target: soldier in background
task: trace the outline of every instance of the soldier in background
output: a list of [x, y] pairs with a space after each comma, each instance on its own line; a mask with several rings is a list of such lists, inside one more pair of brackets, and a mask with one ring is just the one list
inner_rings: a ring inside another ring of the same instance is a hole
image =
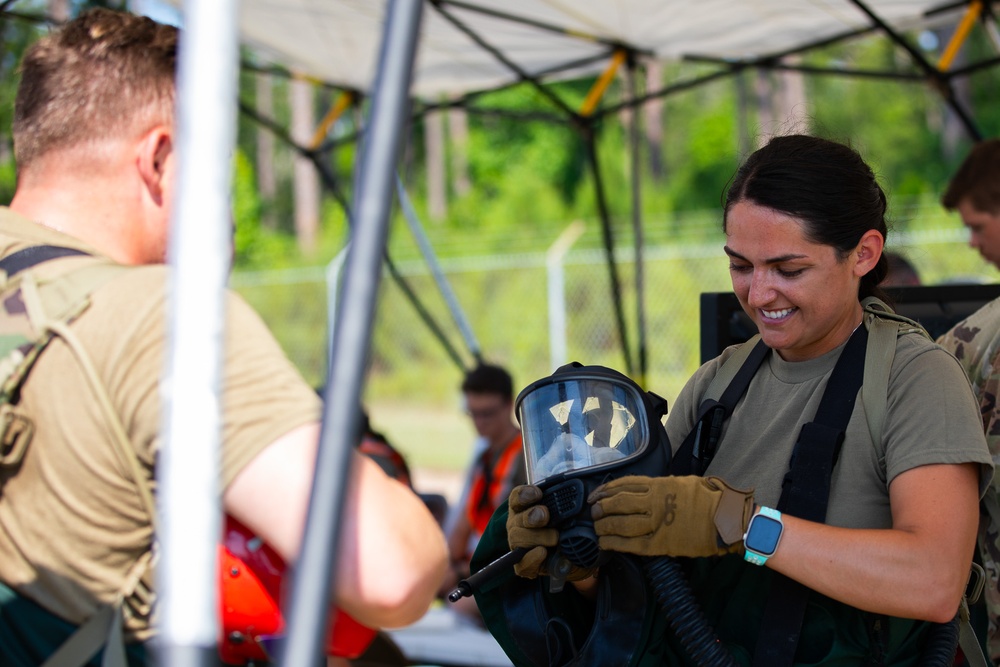
[[[951, 211], [957, 211], [970, 234], [969, 243], [987, 261], [1000, 269], [1000, 139], [990, 139], [975, 146], [952, 178], [942, 198], [943, 207]], [[1000, 388], [1000, 298], [989, 303], [941, 337], [938, 342], [956, 356], [968, 374], [979, 402], [988, 445], [995, 464], [1000, 463], [1000, 412], [997, 407], [997, 395]], [[995, 479], [981, 501], [981, 518], [978, 545], [988, 580], [985, 589], [985, 597], [989, 620], [987, 646], [990, 659], [996, 664], [1000, 659], [1000, 549], [1000, 480]]]
[[902, 253], [891, 251], [887, 251], [885, 255], [888, 261], [888, 273], [885, 279], [879, 284], [883, 287], [893, 287], [918, 286], [922, 284], [920, 276], [914, 265]]
[[[473, 459], [468, 472], [465, 489], [446, 530], [451, 566], [438, 591], [442, 598], [453, 590], [458, 581], [469, 576], [471, 557], [485, 528], [497, 507], [503, 504], [514, 487], [527, 482], [520, 429], [514, 418], [514, 388], [512, 376], [505, 368], [492, 364], [482, 363], [465, 374], [461, 387], [466, 410], [478, 436], [473, 448]], [[481, 616], [472, 599], [466, 598], [451, 606], [479, 624]]]

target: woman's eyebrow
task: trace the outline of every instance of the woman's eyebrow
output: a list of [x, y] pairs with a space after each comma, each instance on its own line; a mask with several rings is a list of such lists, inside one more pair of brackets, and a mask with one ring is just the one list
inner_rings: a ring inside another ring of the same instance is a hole
[[[804, 254], [788, 254], [786, 255], [779, 256], [772, 258], [766, 259], [764, 263], [767, 264], [775, 264], [794, 260], [807, 258], [808, 256]], [[724, 250], [728, 256], [741, 260], [749, 262], [749, 260], [727, 246], [724, 246]]]

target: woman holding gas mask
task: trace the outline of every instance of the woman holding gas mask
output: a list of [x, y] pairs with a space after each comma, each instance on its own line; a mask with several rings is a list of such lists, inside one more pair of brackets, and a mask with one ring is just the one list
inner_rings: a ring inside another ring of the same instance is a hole
[[[733, 346], [701, 367], [682, 390], [665, 423], [676, 466], [661, 476], [628, 476], [609, 481], [587, 497], [601, 549], [608, 552], [681, 559], [692, 593], [734, 664], [773, 667], [781, 665], [914, 665], [926, 650], [934, 626], [954, 619], [968, 580], [978, 521], [978, 498], [993, 473], [977, 407], [962, 369], [948, 353], [904, 324], [886, 346], [873, 331], [894, 319], [877, 314], [867, 298], [883, 296], [877, 285], [885, 275], [886, 199], [870, 168], [853, 149], [827, 140], [801, 135], [776, 138], [750, 156], [737, 172], [726, 194], [723, 222], [733, 290], [761, 333], [763, 357], [721, 428], [714, 455], [693, 472], [684, 444], [697, 427], [702, 403], [713, 379], [742, 346]], [[559, 656], [586, 654], [589, 645], [622, 641], [601, 619], [617, 606], [614, 593], [592, 605], [603, 572], [574, 572], [562, 593], [541, 590], [539, 604], [558, 621], [543, 643], [573, 644]], [[540, 489], [528, 485], [512, 491], [508, 509], [499, 510], [473, 564], [480, 567], [510, 547], [528, 550], [516, 572], [522, 577], [545, 577], [544, 559], [555, 543]], [[696, 665], [651, 597], [619, 665]], [[547, 665], [510, 616], [506, 584], [475, 594], [488, 626], [517, 665]], [[882, 415], [873, 415], [871, 369], [884, 369]], [[826, 397], [827, 386], [854, 373], [854, 385], [840, 380]], [[859, 389], [863, 363], [869, 396]]]

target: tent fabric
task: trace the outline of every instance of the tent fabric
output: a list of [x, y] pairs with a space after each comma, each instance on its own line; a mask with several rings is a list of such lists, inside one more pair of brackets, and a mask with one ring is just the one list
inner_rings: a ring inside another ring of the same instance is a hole
[[[412, 93], [426, 101], [499, 87], [519, 80], [523, 74], [533, 77], [557, 69], [559, 78], [577, 77], [602, 72], [616, 43], [627, 46], [643, 57], [670, 61], [692, 56], [722, 59], [752, 59], [799, 49], [820, 41], [872, 27], [872, 20], [853, 0], [465, 0], [435, 0], [425, 4]], [[240, 28], [243, 41], [292, 69], [337, 86], [364, 91], [371, 87], [378, 56], [386, 0], [241, 0]], [[943, 22], [955, 23], [964, 10], [964, 4], [913, 0], [861, 0], [876, 16], [899, 32]], [[455, 24], [455, 20], [480, 37], [480, 42]], [[503, 63], [489, 48], [497, 50], [511, 65]], [[179, 8], [183, 0], [168, 0]]]

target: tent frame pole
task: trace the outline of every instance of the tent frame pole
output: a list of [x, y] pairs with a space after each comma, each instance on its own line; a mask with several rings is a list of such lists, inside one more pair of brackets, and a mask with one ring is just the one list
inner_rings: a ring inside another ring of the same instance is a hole
[[[634, 105], [631, 109], [630, 138], [630, 155], [632, 210], [634, 265], [634, 280], [636, 296], [636, 322], [637, 334], [636, 357], [638, 375], [637, 380], [640, 386], [646, 387], [648, 365], [646, 325], [644, 252], [644, 240], [642, 218], [642, 177], [641, 168], [642, 118], [641, 107]], [[640, 71], [633, 56], [627, 59], [627, 76], [630, 100], [638, 96]]]
[[903, 48], [910, 56], [918, 67], [923, 70], [932, 86], [936, 89], [960, 121], [971, 139], [977, 142], [984, 137], [969, 113], [959, 101], [956, 96], [950, 78], [940, 70], [889, 25], [861, 0], [849, 0], [870, 18], [872, 22], [894, 42]]
[[511, 71], [517, 75], [520, 80], [530, 83], [541, 95], [550, 101], [570, 118], [579, 117], [568, 104], [545, 86], [535, 77], [529, 74], [508, 58], [498, 49], [489, 43], [475, 31], [470, 28], [451, 13], [446, 10], [440, 0], [429, 0], [430, 4], [440, 15]]
[[279, 664], [285, 667], [319, 664], [322, 658], [335, 579], [333, 569], [340, 540], [339, 532], [356, 440], [359, 434], [364, 371], [370, 349], [372, 325], [387, 235], [395, 169], [401, 146], [423, 3], [410, 0], [390, 0], [387, 7], [370, 116], [360, 161], [354, 201], [353, 232], [334, 335], [331, 360], [324, 395], [324, 412], [315, 472], [301, 553], [294, 573], [291, 603], [287, 615], [289, 631]]
[[596, 143], [596, 126], [589, 124], [580, 129], [586, 148], [586, 154], [593, 174], [595, 195], [600, 219], [608, 270], [612, 301], [615, 314], [626, 371], [627, 375], [632, 376], [634, 369], [630, 352], [630, 348], [621, 295], [621, 282], [615, 258], [614, 241], [610, 214], [606, 199], [604, 183], [601, 173]]
[[185, 3], [186, 29], [178, 54], [177, 105], [177, 185], [170, 222], [167, 360], [161, 391], [164, 395], [162, 426], [164, 445], [159, 453], [156, 536], [161, 551], [156, 573], [159, 604], [159, 638], [153, 648], [158, 664], [168, 667], [207, 666], [218, 663], [218, 546], [221, 524], [218, 453], [222, 427], [221, 400], [225, 298], [225, 286], [229, 268], [231, 152], [235, 144], [238, 67], [238, 0], [205, 3], [189, 0]]

